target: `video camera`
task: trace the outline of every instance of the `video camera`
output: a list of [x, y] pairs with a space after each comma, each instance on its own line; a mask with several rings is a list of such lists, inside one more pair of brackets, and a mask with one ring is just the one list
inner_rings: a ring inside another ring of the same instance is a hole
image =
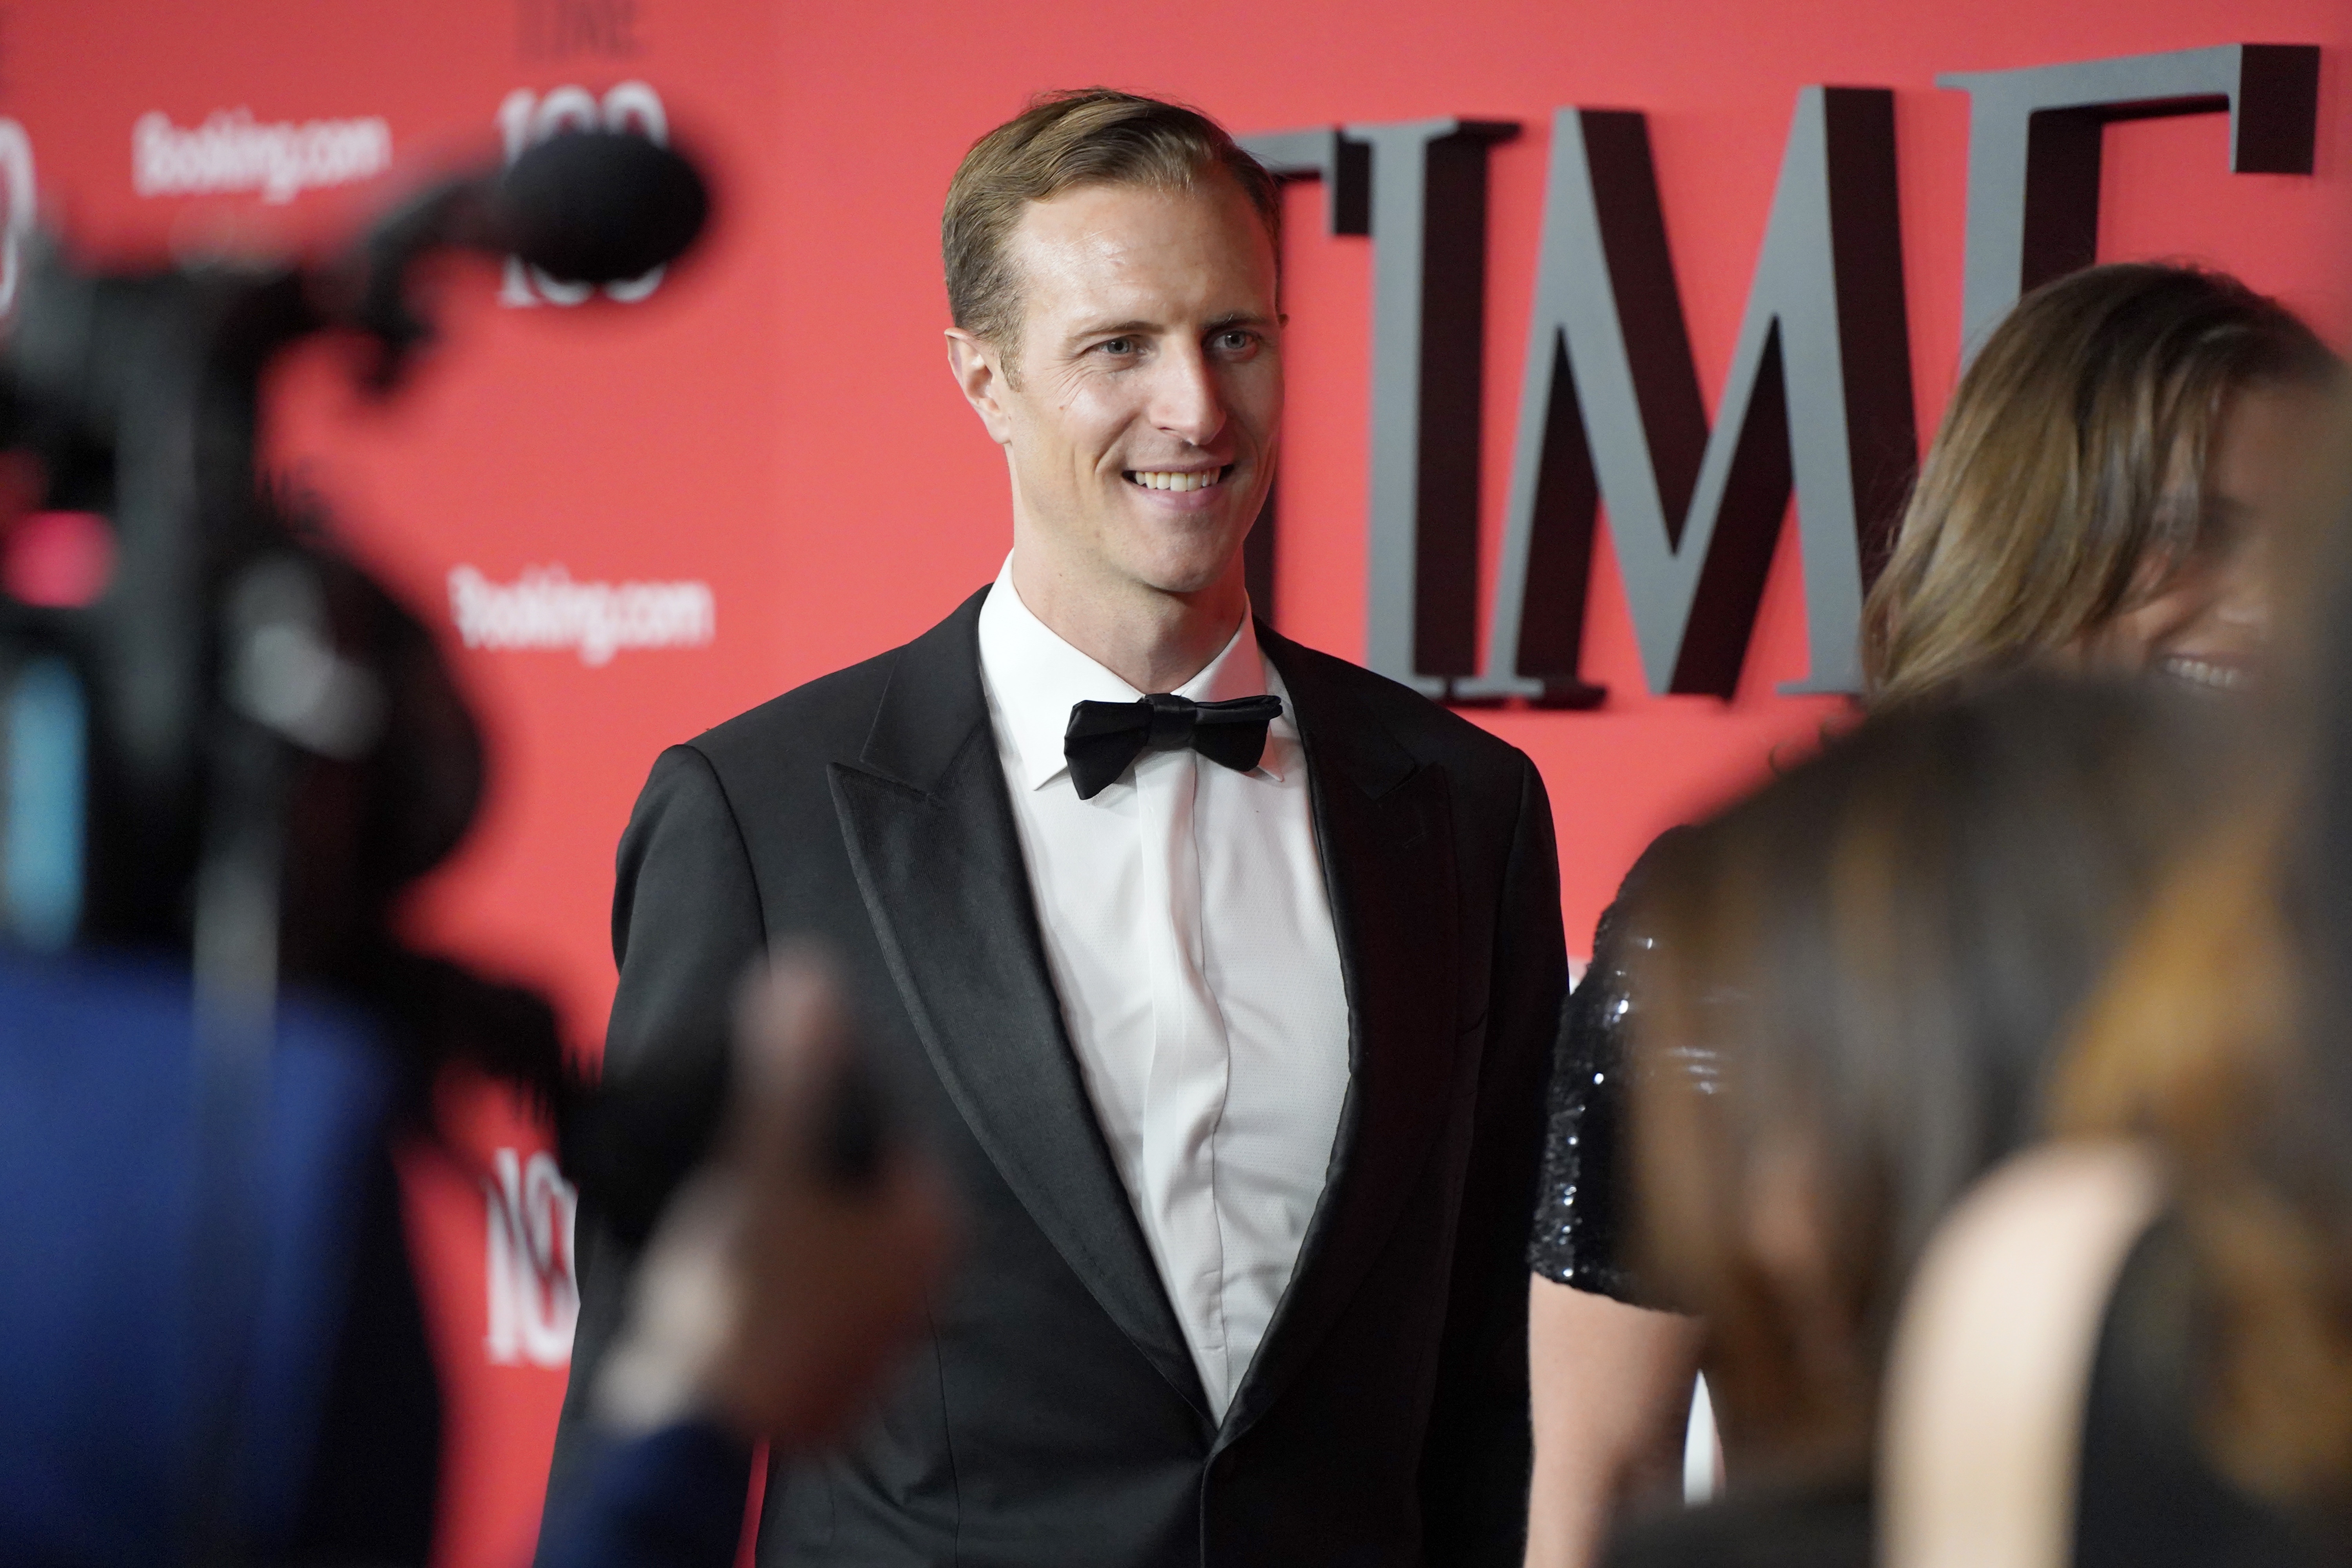
[[[413, 196], [328, 264], [205, 262], [138, 272], [82, 269], [51, 242], [33, 242], [0, 355], [0, 1227], [39, 1259], [0, 1286], [0, 1558], [45, 1562], [243, 1562], [294, 1528], [306, 1477], [331, 1473], [327, 1387], [352, 1363], [362, 1289], [409, 1290], [399, 1219], [368, 1196], [390, 1180], [386, 1130], [403, 1097], [417, 1107], [441, 1063], [463, 1059], [556, 1106], [574, 1088], [547, 1002], [403, 945], [391, 921], [397, 891], [450, 852], [472, 818], [483, 780], [483, 743], [428, 627], [336, 545], [315, 503], [263, 480], [264, 374], [289, 346], [320, 331], [353, 335], [368, 384], [390, 392], [430, 333], [411, 290], [416, 263], [444, 248], [518, 256], [557, 279], [594, 283], [635, 278], [685, 252], [707, 219], [709, 193], [683, 156], [627, 132], [575, 132]], [[386, 1467], [382, 1426], [346, 1417], [370, 1445], [336, 1479]], [[421, 1463], [426, 1498], [404, 1517], [428, 1531], [433, 1464]], [[415, 1358], [429, 1410], [433, 1373], [413, 1323]]]
[[709, 212], [705, 184], [682, 155], [633, 133], [575, 131], [538, 145], [503, 169], [443, 181], [388, 215], [346, 254], [323, 268], [217, 262], [136, 273], [81, 271], [55, 245], [35, 242], [0, 361], [0, 935], [34, 951], [122, 942], [189, 951], [207, 994], [266, 995], [279, 969], [347, 982], [376, 958], [384, 900], [449, 852], [471, 818], [481, 784], [481, 742], [426, 629], [333, 545], [313, 504], [266, 484], [257, 458], [263, 374], [286, 348], [321, 331], [357, 333], [370, 349], [364, 377], [379, 393], [392, 389], [429, 331], [411, 297], [415, 264], [444, 247], [519, 256], [557, 279], [593, 282], [635, 277], [687, 250]]

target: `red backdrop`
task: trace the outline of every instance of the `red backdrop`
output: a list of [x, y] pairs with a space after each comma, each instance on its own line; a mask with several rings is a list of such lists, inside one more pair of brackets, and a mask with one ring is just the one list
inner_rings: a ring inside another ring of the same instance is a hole
[[[935, 230], [940, 195], [963, 146], [1040, 88], [1101, 81], [1187, 98], [1242, 132], [1449, 114], [1523, 123], [1492, 155], [1483, 509], [1489, 578], [1521, 373], [1550, 110], [1564, 104], [1645, 110], [1697, 368], [1711, 398], [1723, 383], [1798, 89], [1813, 82], [1894, 88], [1915, 387], [1922, 433], [1932, 428], [1958, 363], [1967, 102], [1934, 75], [2246, 41], [2324, 45], [2316, 176], [2230, 175], [2223, 117], [2134, 122], [2107, 132], [2101, 254], [2195, 256], [2286, 297], [2340, 342], [2352, 318], [2351, 17], [2337, 0], [2098, 0], [2063, 7], [2032, 0], [1690, 0], [1673, 7], [1504, 0], [1077, 7], [1034, 0], [817, 8], [745, 0], [24, 0], [0, 8], [0, 112], [26, 132], [43, 211], [87, 254], [152, 258], [215, 241], [302, 243], [339, 231], [414, 174], [455, 158], [496, 156], [503, 123], [657, 105], [717, 173], [723, 215], [709, 246], [640, 301], [566, 308], [488, 267], [443, 279], [446, 348], [402, 399], [379, 407], [351, 392], [331, 348], [289, 365], [277, 388], [274, 459], [325, 497], [362, 555], [453, 634], [447, 576], [466, 565], [496, 585], [559, 565], [577, 583], [707, 584], [713, 636], [590, 661], [575, 650], [478, 647], [454, 656], [494, 739], [498, 779], [477, 833], [416, 902], [421, 936], [551, 991], [582, 1048], [593, 1049], [614, 984], [605, 930], [613, 845], [656, 752], [782, 689], [914, 635], [992, 574], [1008, 541], [1003, 469], [945, 374]], [[530, 1156], [541, 1142], [495, 1100], [462, 1089], [451, 1097], [464, 1158], [410, 1163], [430, 1303], [454, 1391], [445, 1562], [508, 1567], [527, 1552], [562, 1372], [561, 1196]], [[1835, 704], [1772, 694], [1804, 668], [1798, 559], [1785, 535], [1736, 698], [1647, 697], [1603, 533], [1583, 668], [1613, 694], [1593, 712], [1485, 711], [1475, 717], [1536, 756], [1553, 792], [1573, 947], [1646, 837], [1755, 777], [1777, 751], [1806, 745]], [[1295, 187], [1286, 285], [1292, 377], [1277, 582], [1284, 630], [1346, 656], [1363, 647], [1369, 272], [1364, 240], [1325, 237], [1314, 186]], [[345, 150], [302, 164], [315, 189], [263, 188], [201, 144], [210, 116], [243, 110], [212, 132], [215, 153], [282, 123]], [[158, 113], [182, 153], [140, 169], [133, 127]], [[364, 179], [373, 127], [304, 125], [372, 121], [388, 132], [394, 172]], [[528, 1263], [555, 1251], [554, 1283]]]

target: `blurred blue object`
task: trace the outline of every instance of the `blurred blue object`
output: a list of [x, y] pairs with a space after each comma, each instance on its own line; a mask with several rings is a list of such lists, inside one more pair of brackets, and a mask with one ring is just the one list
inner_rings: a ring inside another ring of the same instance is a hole
[[606, 1439], [587, 1459], [587, 1484], [554, 1504], [543, 1521], [538, 1556], [541, 1568], [730, 1568], [736, 1558], [747, 1499], [745, 1479], [754, 1458], [751, 1446], [711, 1421], [688, 1419], [631, 1439]]
[[[311, 997], [280, 997], [257, 1145], [244, 1152], [253, 1275], [225, 1294], [198, 1225], [200, 1089], [189, 978], [170, 962], [78, 952], [47, 960], [0, 953], [0, 1560], [15, 1567], [167, 1563], [187, 1554], [189, 1519], [207, 1514], [259, 1550], [291, 1528], [305, 1487], [350, 1287], [356, 1210], [394, 1097], [395, 1068], [362, 1015]], [[233, 1367], [241, 1394], [227, 1430], [208, 1430], [205, 1380]], [[204, 1300], [242, 1302], [230, 1341], [198, 1322]], [[192, 1497], [195, 1484], [226, 1486], [227, 1496]]]
[[34, 660], [21, 670], [6, 693], [5, 728], [5, 833], [0, 833], [0, 912], [16, 941], [39, 951], [55, 952], [71, 942], [79, 921], [83, 879], [84, 797], [87, 785], [87, 707], [81, 685], [64, 658], [53, 656]]

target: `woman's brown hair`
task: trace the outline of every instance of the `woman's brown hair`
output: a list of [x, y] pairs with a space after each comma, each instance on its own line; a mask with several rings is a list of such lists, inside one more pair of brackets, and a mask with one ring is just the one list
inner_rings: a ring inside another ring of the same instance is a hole
[[2337, 363], [2322, 342], [2286, 308], [2222, 274], [2172, 264], [2113, 264], [2074, 273], [2030, 293], [1987, 338], [1949, 403], [1864, 614], [1864, 661], [1872, 700], [1898, 703], [1949, 683], [2020, 667], [2070, 645], [2166, 587], [2171, 574], [2215, 546], [2207, 503], [2206, 468], [2233, 395], [2250, 387], [2328, 381]]
[[2343, 1506], [2352, 1500], [2352, 1172], [2346, 1158], [2347, 1105], [2317, 1055], [2342, 1048], [2315, 1032], [2310, 951], [2288, 912], [2284, 856], [2294, 840], [2285, 792], [2271, 791], [2231, 819], [2179, 868], [2115, 966], [2053, 1079], [2049, 1121], [2055, 1135], [2148, 1139], [2168, 1158], [2178, 1210], [2199, 1270], [2202, 1362], [2193, 1368], [2200, 1424], [2216, 1462], [2249, 1490], [2282, 1500]]
[[[2215, 1461], [2250, 1490], [2352, 1518], [2352, 1057], [2345, 1038], [2352, 1024], [2352, 528], [2333, 514], [2308, 519], [2285, 554], [2300, 582], [2282, 582], [2294, 654], [2223, 815], [2174, 869], [2085, 1013], [2053, 1080], [2048, 1119], [2056, 1135], [2147, 1138], [2172, 1162], [2177, 1205], [2198, 1268], [2208, 1331], [2196, 1373], [2200, 1422]], [[2340, 409], [2332, 465], [2341, 480], [2347, 434]]]
[[2178, 727], [2204, 721], [2150, 691], [2037, 679], [1966, 697], [1885, 710], [1721, 816], [1667, 844], [1633, 913], [1643, 1008], [1634, 1039], [1635, 1174], [1643, 1265], [1676, 1305], [1706, 1316], [1708, 1373], [1728, 1447], [1797, 1462], [1852, 1463], [1867, 1448], [1883, 1359], [1904, 1282], [1937, 1222], [1965, 1187], [2038, 1124], [2046, 1062], [2158, 879], [2184, 819], [2205, 796], [2200, 747]]

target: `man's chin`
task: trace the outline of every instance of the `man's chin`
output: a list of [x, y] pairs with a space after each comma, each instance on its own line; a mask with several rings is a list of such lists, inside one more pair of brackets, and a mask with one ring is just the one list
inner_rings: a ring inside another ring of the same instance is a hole
[[1160, 548], [1148, 548], [1130, 552], [1122, 563], [1129, 577], [1160, 593], [1186, 598], [1212, 591], [1233, 576], [1239, 558], [1244, 530], [1221, 529], [1187, 539], [1159, 541]]
[[1162, 592], [1189, 595], [1212, 588], [1233, 570], [1255, 512], [1245, 518], [1234, 506], [1189, 513], [1137, 516], [1129, 510], [1118, 531], [1125, 547], [1118, 551], [1129, 575]]

